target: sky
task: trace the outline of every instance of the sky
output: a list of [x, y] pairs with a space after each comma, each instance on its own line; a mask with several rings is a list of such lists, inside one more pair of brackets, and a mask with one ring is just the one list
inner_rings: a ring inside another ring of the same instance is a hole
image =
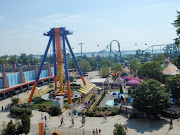
[[[82, 51], [79, 43], [84, 43], [82, 48], [83, 52], [97, 52], [103, 50], [113, 40], [119, 41], [121, 50], [135, 50], [139, 49], [143, 50], [152, 45], [159, 45], [173, 43], [176, 36], [176, 30], [171, 23], [175, 20], [177, 15], [176, 11], [179, 10], [180, 0], [110, 0], [58, 0], [0, 0], [0, 56], [7, 54], [10, 55], [19, 55], [22, 53], [38, 55], [42, 53], [43, 55], [49, 39], [47, 36], [43, 36], [43, 33], [48, 31], [52, 28], [57, 27], [66, 27], [67, 30], [73, 31], [73, 35], [68, 36], [69, 41], [75, 53]], [[117, 43], [113, 41], [112, 46], [112, 50], [118, 50]]]

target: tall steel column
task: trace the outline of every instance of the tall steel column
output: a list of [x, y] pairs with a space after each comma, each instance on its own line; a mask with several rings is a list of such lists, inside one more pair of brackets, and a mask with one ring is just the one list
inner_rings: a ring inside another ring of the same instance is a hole
[[[34, 93], [35, 90], [39, 80], [40, 74], [42, 69], [47, 55], [47, 54], [51, 43], [52, 37], [51, 35], [47, 46], [42, 60], [40, 67], [38, 71], [38, 73], [36, 77], [36, 79], [34, 83], [33, 88], [30, 95], [28, 102], [29, 103], [31, 103]], [[52, 28], [51, 30], [53, 30]]]

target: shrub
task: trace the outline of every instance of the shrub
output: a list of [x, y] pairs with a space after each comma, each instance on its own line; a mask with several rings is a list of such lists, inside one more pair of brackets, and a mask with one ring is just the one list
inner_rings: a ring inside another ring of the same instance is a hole
[[67, 104], [63, 106], [65, 107], [63, 108], [67, 109], [71, 106], [68, 104]]
[[49, 85], [49, 88], [53, 88], [54, 86], [51, 82]]
[[12, 98], [12, 103], [15, 105], [17, 105], [19, 100], [18, 98]]
[[36, 103], [44, 101], [46, 101], [40, 97], [36, 97], [34, 98], [33, 98], [32, 102]]
[[73, 82], [74, 81], [74, 77], [73, 76], [69, 76], [70, 82]]
[[45, 112], [46, 112], [46, 109], [44, 108], [39, 108], [38, 111]]
[[49, 112], [51, 116], [57, 116], [61, 114], [61, 113], [60, 109], [56, 106], [52, 106], [50, 112]]
[[10, 114], [13, 115], [20, 116], [25, 113], [25, 114], [30, 115], [32, 114], [32, 110], [29, 108], [22, 108], [16, 107], [12, 107], [10, 110]]

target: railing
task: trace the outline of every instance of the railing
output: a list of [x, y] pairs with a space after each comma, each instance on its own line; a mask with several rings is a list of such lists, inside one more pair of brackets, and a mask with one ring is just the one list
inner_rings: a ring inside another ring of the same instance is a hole
[[58, 132], [62, 134], [65, 135], [63, 134], [68, 135], [92, 135], [92, 131], [89, 131], [84, 129], [74, 128], [61, 127], [59, 128], [51, 128], [46, 130], [45, 128], [47, 134], [49, 134], [49, 135], [56, 131], [60, 131]]
[[85, 98], [84, 102], [88, 101], [89, 99], [92, 95], [91, 93]]
[[104, 89], [100, 94], [97, 99], [90, 108], [89, 111], [90, 113], [92, 111], [95, 106], [99, 101], [102, 96], [103, 92], [104, 94]]
[[[47, 88], [45, 89], [34, 93], [33, 98], [36, 97], [37, 97], [46, 93], [54, 89], [52, 88]], [[21, 104], [26, 103], [28, 101], [29, 97], [30, 96], [26, 97], [28, 98], [20, 99], [18, 103]]]

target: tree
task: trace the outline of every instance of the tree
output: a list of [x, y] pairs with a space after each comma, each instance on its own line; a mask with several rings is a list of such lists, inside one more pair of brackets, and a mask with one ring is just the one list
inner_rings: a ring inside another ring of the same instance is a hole
[[105, 66], [109, 66], [110, 67], [112, 63], [112, 61], [110, 60], [106, 57], [104, 58], [100, 61], [100, 65], [101, 67]]
[[12, 100], [11, 100], [14, 105], [17, 105], [19, 100], [19, 98], [12, 98]]
[[132, 72], [135, 73], [136, 71], [139, 67], [141, 65], [139, 59], [135, 58], [131, 60], [130, 63], [130, 67]]
[[158, 61], [162, 64], [164, 62], [165, 58], [164, 54], [157, 54], [154, 59], [153, 61]]
[[174, 61], [175, 67], [176, 65], [179, 70], [180, 68], [180, 54]]
[[162, 112], [165, 108], [169, 107], [170, 103], [169, 95], [166, 91], [164, 87], [160, 86], [160, 82], [156, 81], [158, 80], [151, 79], [143, 82], [135, 88], [133, 96], [134, 100], [133, 102], [133, 106], [140, 111], [145, 112], [149, 114], [157, 114]]
[[69, 61], [68, 62], [68, 67], [69, 69], [73, 69], [76, 68], [75, 62], [71, 60]]
[[113, 134], [116, 135], [126, 135], [126, 133], [122, 125], [117, 123], [114, 125], [114, 127]]
[[4, 135], [15, 135], [16, 133], [15, 123], [14, 125], [12, 120], [11, 119], [7, 125], [7, 127], [2, 130], [1, 134]]
[[150, 56], [150, 52], [146, 52], [144, 55], [145, 58], [149, 58]]
[[16, 64], [18, 60], [17, 55], [11, 55], [9, 59], [9, 63], [12, 64]]
[[135, 53], [137, 59], [138, 58], [139, 58], [141, 54], [141, 50], [139, 49], [137, 50], [136, 51], [136, 55]]
[[[109, 67], [108, 66], [104, 66], [103, 68], [102, 66], [102, 77], [104, 78], [108, 77], [110, 73], [109, 72]], [[100, 70], [100, 72], [101, 72], [101, 71]]]
[[168, 93], [170, 90], [171, 89], [172, 94], [173, 98], [174, 96], [178, 101], [180, 97], [180, 74], [176, 74], [178, 75], [173, 75], [166, 78], [166, 86]]
[[88, 61], [87, 60], [83, 60], [79, 62], [79, 66], [82, 72], [86, 72], [91, 71], [92, 68], [91, 67]]
[[0, 64], [8, 64], [8, 55], [3, 55], [5, 56], [1, 56], [0, 59]]
[[21, 53], [21, 54], [18, 60], [19, 60], [19, 63], [26, 65], [28, 64], [28, 58], [26, 54], [27, 53]]
[[155, 61], [153, 62], [149, 63], [151, 62], [149, 62], [142, 65], [138, 68], [138, 76], [145, 77], [149, 79], [152, 78], [150, 79], [154, 79], [160, 81], [162, 80], [162, 72], [163, 68], [161, 66], [159, 62]]
[[30, 120], [29, 116], [25, 113], [24, 113], [21, 120], [23, 128], [23, 133], [28, 134], [30, 130]]
[[177, 15], [178, 13], [177, 18], [177, 19], [173, 21], [175, 22], [171, 24], [174, 25], [175, 28], [177, 28], [176, 31], [178, 37], [176, 39], [175, 37], [175, 42], [179, 47], [180, 45], [180, 11], [177, 11]]
[[87, 59], [89, 62], [92, 68], [92, 70], [95, 70], [97, 66], [97, 61], [93, 58], [87, 58]]
[[111, 69], [113, 71], [121, 71], [122, 73], [123, 68], [122, 64], [118, 63], [113, 63], [113, 65]]

